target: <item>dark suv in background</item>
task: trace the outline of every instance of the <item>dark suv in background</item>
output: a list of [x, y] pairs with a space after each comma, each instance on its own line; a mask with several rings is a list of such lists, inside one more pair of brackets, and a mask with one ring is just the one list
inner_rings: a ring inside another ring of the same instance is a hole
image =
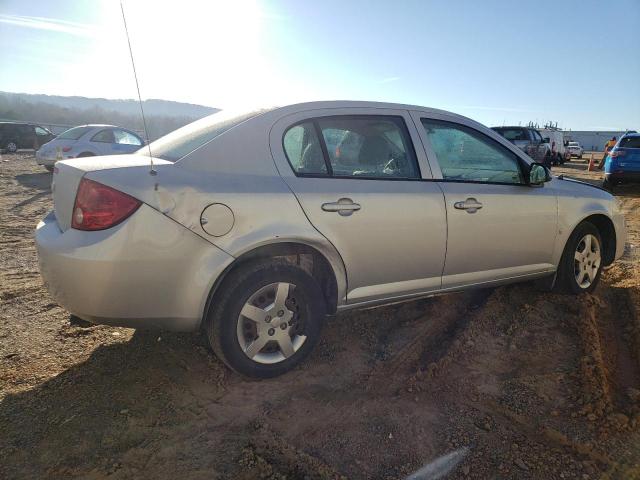
[[513, 126], [504, 126], [502, 127], [492, 127], [492, 129], [524, 151], [535, 161], [550, 167], [553, 159], [550, 145], [545, 141], [540, 133], [537, 129], [531, 127]]
[[33, 124], [16, 122], [0, 122], [0, 150], [12, 153], [20, 149], [36, 149], [55, 138], [56, 136], [47, 129], [41, 126]]

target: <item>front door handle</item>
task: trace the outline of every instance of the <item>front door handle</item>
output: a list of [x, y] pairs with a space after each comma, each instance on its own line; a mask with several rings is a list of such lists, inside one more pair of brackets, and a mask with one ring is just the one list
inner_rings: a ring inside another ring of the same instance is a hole
[[350, 198], [341, 198], [336, 202], [324, 203], [321, 207], [323, 211], [330, 212], [336, 212], [343, 216], [348, 216], [361, 209], [361, 205], [353, 202]]
[[483, 204], [479, 202], [474, 198], [468, 198], [464, 201], [459, 201], [454, 203], [454, 208], [462, 210], [466, 210], [469, 213], [474, 213], [483, 207]]

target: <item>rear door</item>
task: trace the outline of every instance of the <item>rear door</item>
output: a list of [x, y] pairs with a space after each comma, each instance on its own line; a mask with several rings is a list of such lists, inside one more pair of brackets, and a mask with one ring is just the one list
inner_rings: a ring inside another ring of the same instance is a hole
[[436, 183], [422, 180], [432, 177], [422, 147], [414, 149], [414, 143], [420, 139], [408, 113], [403, 110], [355, 108], [310, 111], [287, 116], [275, 124], [271, 132], [270, 142], [278, 170], [295, 195], [310, 221], [336, 248], [344, 261], [347, 273], [347, 303], [352, 304], [419, 294], [439, 289], [446, 247], [446, 216], [443, 193]]
[[526, 165], [514, 152], [476, 128], [475, 124], [444, 115], [414, 112], [415, 123], [422, 126], [422, 134], [432, 168], [437, 165], [440, 171], [433, 174], [444, 192], [448, 219], [448, 236], [446, 260], [443, 275], [443, 288], [456, 288], [462, 286], [507, 279], [553, 271], [552, 257], [557, 229], [557, 199], [552, 187], [529, 187], [524, 179]]

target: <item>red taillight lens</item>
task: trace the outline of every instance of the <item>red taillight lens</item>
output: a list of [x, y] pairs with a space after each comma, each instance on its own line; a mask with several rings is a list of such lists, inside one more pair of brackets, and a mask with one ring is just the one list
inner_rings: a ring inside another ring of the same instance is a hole
[[115, 226], [124, 220], [137, 210], [141, 204], [139, 200], [112, 188], [91, 180], [83, 178], [79, 185], [73, 209], [72, 228], [91, 231], [102, 230]]
[[64, 152], [68, 152], [73, 148], [68, 146], [67, 147], [63, 147], [62, 150]]

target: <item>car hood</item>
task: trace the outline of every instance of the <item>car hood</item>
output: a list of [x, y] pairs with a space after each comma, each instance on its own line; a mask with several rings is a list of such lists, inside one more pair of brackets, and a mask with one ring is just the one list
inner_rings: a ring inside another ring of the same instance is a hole
[[603, 199], [608, 200], [612, 200], [613, 196], [599, 186], [587, 182], [561, 175], [553, 178], [553, 186], [560, 192], [570, 195]]

